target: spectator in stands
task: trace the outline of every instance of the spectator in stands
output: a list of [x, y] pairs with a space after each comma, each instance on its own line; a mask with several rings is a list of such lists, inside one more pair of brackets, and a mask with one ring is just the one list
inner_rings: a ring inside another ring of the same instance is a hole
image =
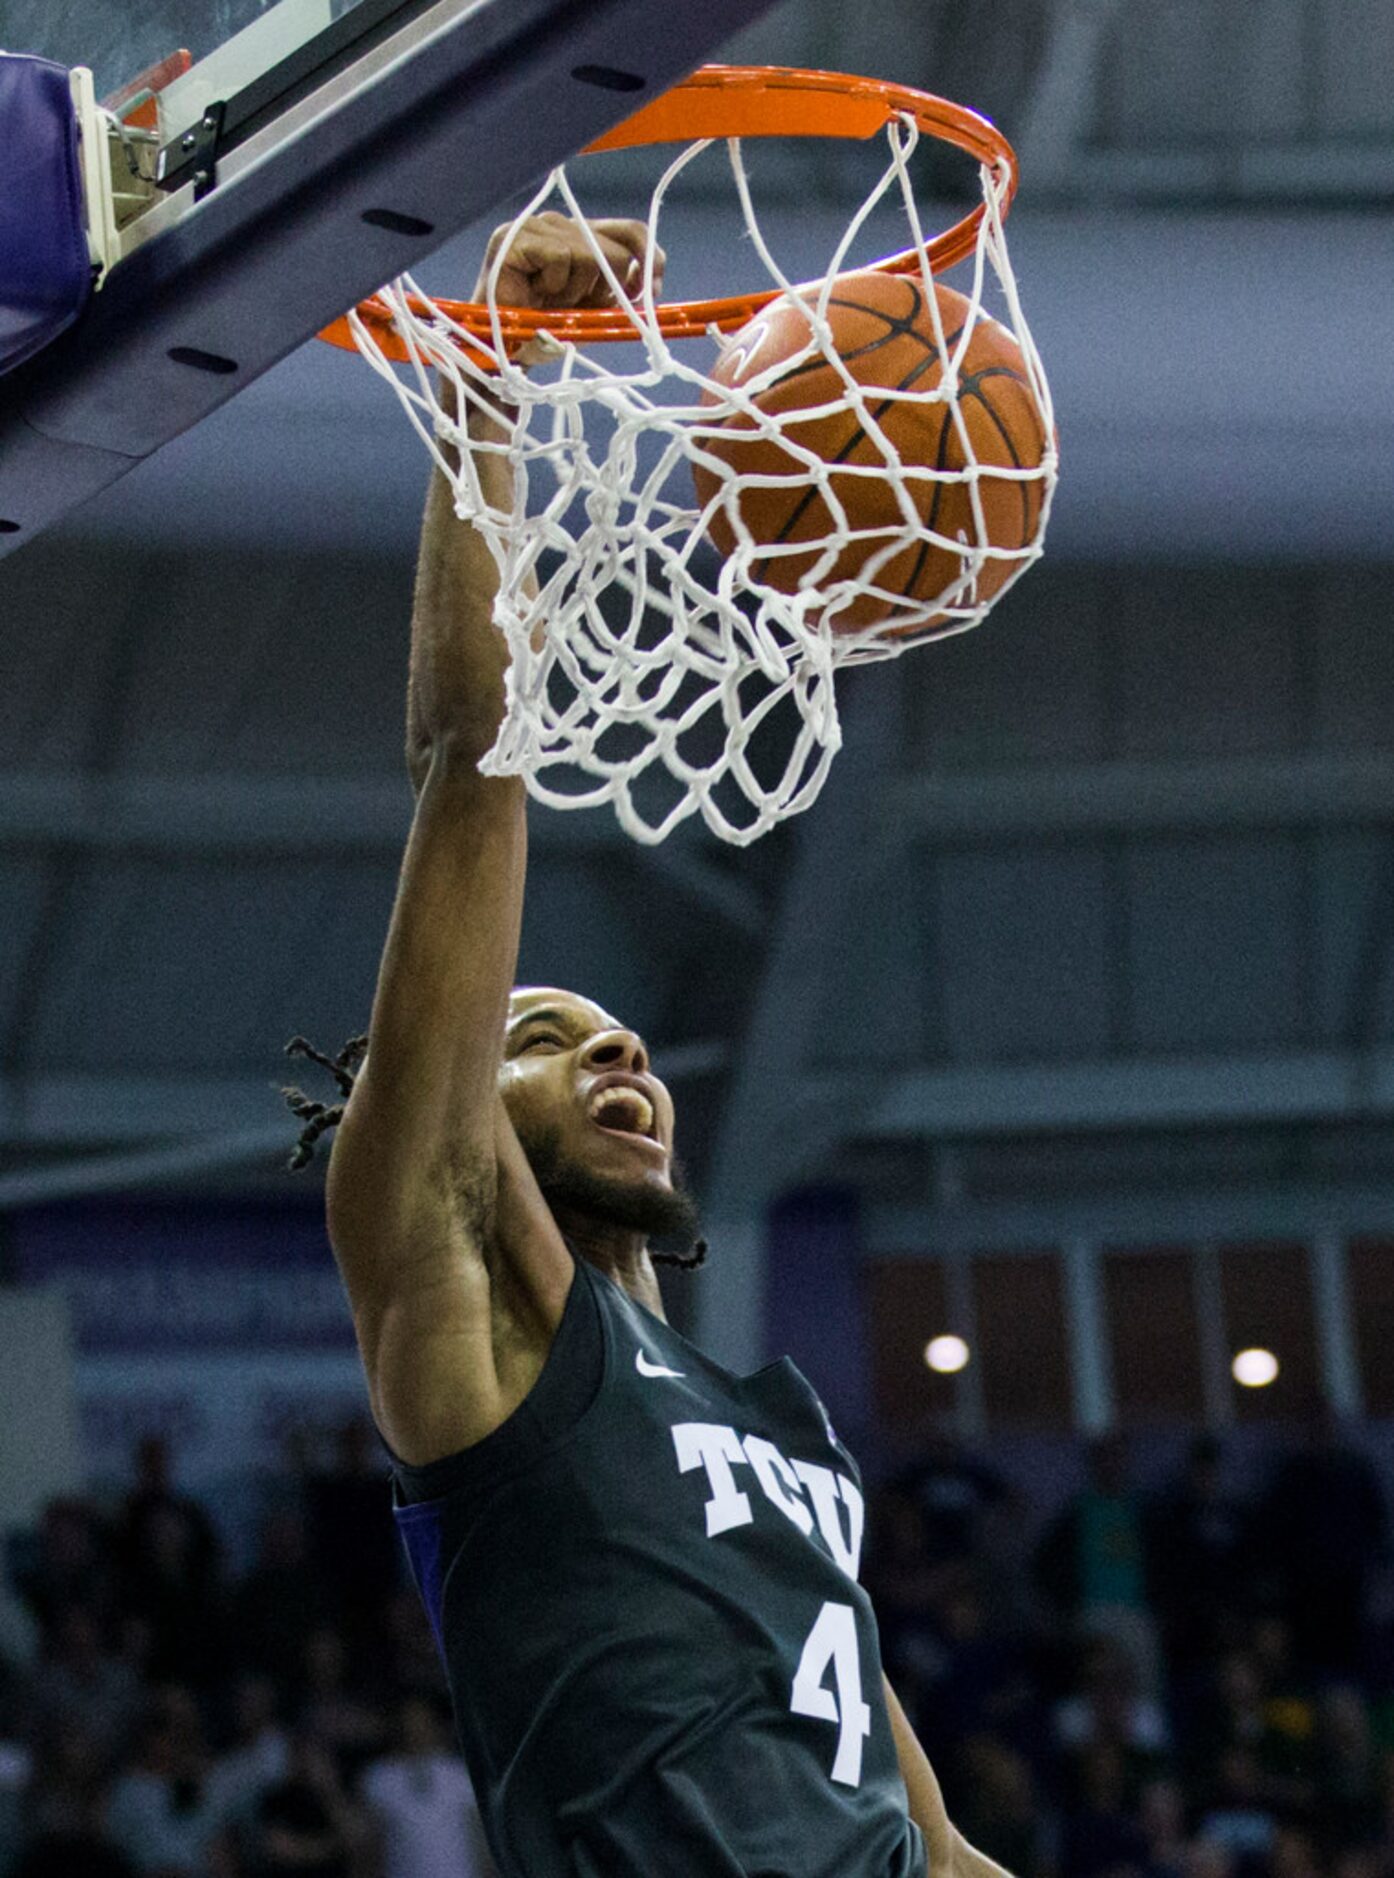
[[412, 1696], [399, 1706], [396, 1751], [372, 1763], [365, 1771], [360, 1791], [374, 1822], [381, 1853], [382, 1878], [493, 1878], [494, 1869], [484, 1842], [475, 1795], [461, 1759], [447, 1750], [443, 1726], [431, 1702]]
[[1127, 1767], [1121, 1750], [1113, 1744], [1100, 1744], [1089, 1748], [1079, 1757], [1073, 1800], [1065, 1812], [1061, 1845], [1060, 1870], [1070, 1878], [1142, 1878], [1148, 1858], [1148, 1843], [1129, 1801]]
[[1313, 1675], [1343, 1678], [1360, 1672], [1371, 1579], [1384, 1541], [1386, 1517], [1377, 1474], [1367, 1457], [1342, 1439], [1337, 1419], [1328, 1412], [1314, 1421], [1304, 1446], [1280, 1459], [1261, 1510], [1259, 1529], [1269, 1570], [1275, 1580], [1280, 1608], [1290, 1627], [1299, 1661]]
[[107, 1793], [101, 1779], [101, 1756], [87, 1739], [75, 1731], [55, 1746], [49, 1762], [39, 1771], [31, 1792], [26, 1844], [16, 1863], [7, 1868], [7, 1878], [138, 1878], [137, 1867], [115, 1846], [105, 1824]]
[[341, 1630], [356, 1648], [373, 1649], [381, 1643], [380, 1628], [384, 1606], [403, 1576], [402, 1552], [390, 1515], [390, 1491], [387, 1463], [375, 1431], [365, 1418], [358, 1414], [342, 1423], [334, 1435], [334, 1464], [324, 1471], [310, 1470], [304, 1482], [312, 1568]]
[[1184, 1792], [1176, 1781], [1168, 1777], [1150, 1778], [1141, 1789], [1138, 1805], [1138, 1821], [1146, 1843], [1146, 1878], [1186, 1878], [1187, 1856], [1186, 1812]]
[[136, 1484], [127, 1497], [118, 1534], [123, 1610], [147, 1624], [150, 1641], [149, 1668], [153, 1680], [180, 1679], [200, 1684], [217, 1667], [214, 1644], [222, 1629], [215, 1620], [219, 1560], [217, 1539], [210, 1518], [197, 1501], [173, 1489], [168, 1445], [158, 1436], [146, 1436], [136, 1447]]
[[983, 1524], [989, 1514], [1008, 1500], [1007, 1485], [998, 1471], [967, 1453], [956, 1434], [944, 1424], [933, 1427], [925, 1438], [921, 1454], [893, 1480], [894, 1489], [915, 1509], [919, 1521], [919, 1552], [926, 1566], [967, 1562], [981, 1556]]
[[32, 1780], [24, 1800], [24, 1840], [27, 1848], [16, 1869], [16, 1878], [88, 1878], [133, 1878], [134, 1867], [115, 1848], [106, 1828], [105, 1756], [99, 1744], [77, 1727], [42, 1743], [32, 1766]]
[[59, 1618], [75, 1605], [91, 1613], [103, 1628], [112, 1621], [116, 1607], [116, 1584], [107, 1535], [94, 1508], [80, 1498], [62, 1497], [49, 1501], [42, 1514], [37, 1540], [28, 1558], [17, 1564], [10, 1575], [16, 1592], [39, 1629], [41, 1641], [47, 1643]]
[[228, 1619], [244, 1666], [272, 1678], [285, 1694], [300, 1671], [305, 1639], [321, 1618], [323, 1601], [309, 1559], [303, 1520], [295, 1512], [283, 1510], [270, 1514], [261, 1524], [257, 1557], [252, 1569], [232, 1590]]
[[353, 1671], [343, 1635], [331, 1627], [323, 1624], [311, 1632], [304, 1645], [303, 1699], [299, 1713], [299, 1727], [331, 1752], [341, 1773], [350, 1778], [383, 1747], [385, 1737], [380, 1690], [370, 1695]]
[[1075, 1757], [1099, 1745], [1112, 1745], [1125, 1757], [1134, 1789], [1141, 1787], [1143, 1776], [1157, 1768], [1167, 1755], [1170, 1743], [1165, 1713], [1156, 1699], [1140, 1692], [1133, 1658], [1115, 1639], [1104, 1636], [1090, 1641], [1081, 1660], [1079, 1689], [1059, 1704], [1054, 1717], [1054, 1738], [1063, 1756]]
[[968, 1842], [1016, 1878], [1043, 1878], [1051, 1864], [1043, 1807], [1028, 1759], [991, 1734], [979, 1734], [963, 1740], [946, 1768], [950, 1770], [953, 1793], [953, 1815]]
[[974, 1571], [962, 1566], [939, 1568], [923, 1622], [902, 1639], [902, 1663], [909, 1676], [925, 1750], [945, 1763], [966, 1737], [990, 1731], [1013, 1745], [1024, 1746], [1036, 1727], [1039, 1700], [1017, 1637], [1003, 1625], [992, 1623]]
[[25, 1691], [22, 1679], [9, 1663], [0, 1657], [0, 1878], [9, 1878], [25, 1840], [25, 1796], [34, 1773], [34, 1759], [31, 1742], [24, 1737], [33, 1730], [25, 1728], [22, 1718]]
[[1086, 1485], [1045, 1532], [1037, 1556], [1037, 1579], [1049, 1601], [1080, 1637], [1113, 1636], [1131, 1654], [1143, 1688], [1150, 1693], [1158, 1687], [1158, 1643], [1148, 1600], [1143, 1498], [1130, 1483], [1127, 1446], [1121, 1435], [1111, 1434], [1095, 1440], [1088, 1449]]
[[50, 1736], [38, 1736], [30, 1764], [31, 1780], [24, 1798], [28, 1838], [58, 1839], [91, 1830], [99, 1822], [104, 1801], [108, 1760], [100, 1743], [77, 1724]]
[[141, 1704], [140, 1686], [132, 1666], [105, 1647], [95, 1615], [82, 1605], [71, 1605], [54, 1617], [49, 1646], [41, 1655], [32, 1694], [33, 1720], [40, 1730], [55, 1736], [80, 1727], [104, 1756], [111, 1756], [121, 1744]]
[[236, 1844], [245, 1843], [265, 1792], [286, 1778], [289, 1764], [288, 1733], [277, 1719], [276, 1687], [265, 1676], [243, 1673], [233, 1687], [231, 1699], [231, 1734], [227, 1745], [214, 1761], [207, 1780], [209, 1801]]
[[1316, 1708], [1312, 1689], [1296, 1664], [1288, 1627], [1280, 1617], [1266, 1616], [1253, 1623], [1247, 1638], [1247, 1653], [1257, 1673], [1261, 1690], [1262, 1733], [1259, 1752], [1267, 1778], [1267, 1789], [1281, 1811], [1301, 1812], [1310, 1806], [1313, 1745], [1316, 1723]]
[[298, 1729], [291, 1735], [286, 1778], [262, 1795], [253, 1832], [257, 1878], [355, 1878], [366, 1862], [367, 1833], [361, 1816], [349, 1801], [330, 1751], [310, 1733]]
[[[1296, 1593], [1367, 1597], [1384, 1515], [1364, 1460], [1334, 1445], [1328, 1429], [1319, 1445], [1277, 1462], [1262, 1519], [1271, 1571], [1267, 1604], [1254, 1596], [1249, 1553], [1234, 1550], [1237, 1503], [1221, 1489], [1214, 1444], [1197, 1444], [1182, 1477], [1153, 1504], [1146, 1524], [1118, 1451], [1095, 1453], [1088, 1485], [1050, 1529], [1038, 1559], [1067, 1624], [1048, 1627], [1016, 1600], [1003, 1604], [984, 1545], [1012, 1502], [961, 1476], [951, 1443], [929, 1456], [933, 1495], [944, 1495], [937, 1540], [908, 1482], [872, 1495], [867, 1577], [927, 1742], [937, 1737], [955, 1818], [1015, 1878], [1394, 1878], [1394, 1720], [1368, 1708], [1391, 1684], [1336, 1674], [1327, 1611], [1293, 1638]], [[432, 1858], [458, 1835], [465, 1778], [428, 1706], [443, 1694], [439, 1658], [419, 1601], [385, 1570], [337, 1587], [354, 1628], [330, 1621], [291, 1494], [275, 1490], [253, 1569], [218, 1602], [217, 1543], [203, 1508], [169, 1488], [168, 1459], [156, 1445], [141, 1460], [142, 1485], [114, 1526], [80, 1500], [57, 1504], [14, 1576], [45, 1634], [38, 1662], [0, 1684], [0, 1878], [398, 1878], [433, 1878]], [[226, 1644], [204, 1666], [198, 1694], [223, 1746], [210, 1763], [188, 1688], [161, 1691], [152, 1678], [175, 1650], [168, 1603], [207, 1611]], [[1154, 1583], [1166, 1626], [1171, 1701], [1164, 1710], [1121, 1646]], [[369, 1481], [373, 1524], [394, 1544], [382, 1474], [354, 1438], [324, 1480]], [[488, 1870], [476, 1845], [467, 1864], [456, 1843], [446, 1868], [457, 1878]], [[1322, 1562], [1327, 1509], [1316, 1497], [1330, 1487], [1335, 1568]], [[1304, 1520], [1317, 1522], [1288, 1561], [1275, 1547]], [[123, 1616], [112, 1592], [146, 1587]], [[384, 1749], [383, 1717], [397, 1714], [393, 1751]], [[200, 1578], [212, 1589], [202, 1606], [186, 1592]], [[156, 1568], [133, 1579], [133, 1558]], [[294, 1744], [280, 1716], [298, 1721]]]
[[1385, 1782], [1372, 1739], [1368, 1710], [1359, 1689], [1346, 1686], [1329, 1688], [1320, 1699], [1313, 1748], [1313, 1786], [1312, 1823], [1317, 1846], [1330, 1863], [1377, 1856], [1386, 1837]]
[[1250, 1748], [1231, 1746], [1223, 1753], [1218, 1768], [1213, 1802], [1199, 1821], [1198, 1836], [1230, 1854], [1239, 1875], [1262, 1872], [1272, 1852], [1279, 1824], [1264, 1796], [1262, 1771], [1257, 1756]]
[[1183, 1473], [1152, 1503], [1146, 1525], [1146, 1580], [1157, 1611], [1172, 1673], [1185, 1678], [1234, 1637], [1227, 1634], [1247, 1604], [1250, 1514], [1241, 1501], [1224, 1487], [1222, 1445], [1211, 1435], [1201, 1436], [1192, 1444]]
[[171, 1685], [157, 1692], [138, 1729], [134, 1759], [117, 1778], [110, 1793], [109, 1826], [112, 1838], [140, 1873], [156, 1874], [158, 1878], [230, 1878], [234, 1867], [221, 1830], [222, 1823], [207, 1789], [208, 1763], [198, 1708], [189, 1690]]
[[920, 1510], [909, 1493], [892, 1482], [873, 1488], [868, 1501], [868, 1535], [864, 1580], [876, 1607], [886, 1671], [918, 1732], [925, 1716], [921, 1688], [926, 1633], [935, 1629], [935, 1602], [942, 1576], [926, 1559], [922, 1549], [922, 1522]]
[[1295, 1798], [1287, 1784], [1295, 1772], [1287, 1717], [1278, 1727], [1269, 1711], [1263, 1679], [1257, 1659], [1250, 1651], [1234, 1650], [1219, 1661], [1187, 1718], [1185, 1753], [1188, 1787], [1199, 1803], [1211, 1803], [1216, 1772], [1229, 1752], [1238, 1748], [1253, 1755], [1264, 1775], [1267, 1790]]

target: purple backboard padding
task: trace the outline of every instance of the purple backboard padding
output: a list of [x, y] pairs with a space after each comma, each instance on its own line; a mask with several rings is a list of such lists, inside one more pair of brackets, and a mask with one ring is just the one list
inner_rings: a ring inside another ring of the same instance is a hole
[[74, 322], [92, 293], [92, 271], [85, 231], [78, 149], [78, 127], [66, 70], [58, 64], [29, 55], [0, 53], [0, 121], [6, 132], [0, 143], [0, 375], [35, 355]]

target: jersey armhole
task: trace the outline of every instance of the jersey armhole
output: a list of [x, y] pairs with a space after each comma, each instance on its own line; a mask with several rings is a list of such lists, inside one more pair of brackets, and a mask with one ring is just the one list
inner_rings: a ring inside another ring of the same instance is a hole
[[515, 1411], [496, 1429], [471, 1447], [423, 1465], [411, 1465], [393, 1455], [394, 1503], [399, 1514], [408, 1516], [414, 1506], [441, 1500], [466, 1488], [476, 1493], [517, 1472], [570, 1432], [594, 1402], [605, 1377], [606, 1340], [594, 1277], [585, 1261], [577, 1258], [575, 1274], [555, 1336], [537, 1381]]

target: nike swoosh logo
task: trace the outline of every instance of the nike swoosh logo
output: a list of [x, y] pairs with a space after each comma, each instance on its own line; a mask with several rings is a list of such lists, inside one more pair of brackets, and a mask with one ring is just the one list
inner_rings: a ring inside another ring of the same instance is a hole
[[686, 1373], [650, 1361], [641, 1348], [636, 1353], [635, 1364], [639, 1374], [646, 1377], [659, 1377], [682, 1378]]

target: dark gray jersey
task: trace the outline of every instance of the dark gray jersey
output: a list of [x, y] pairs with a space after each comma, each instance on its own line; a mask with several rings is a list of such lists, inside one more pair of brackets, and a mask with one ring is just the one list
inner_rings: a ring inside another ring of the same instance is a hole
[[544, 1372], [518, 1412], [476, 1447], [426, 1469], [400, 1469], [398, 1521], [447, 1669], [461, 1743], [503, 1878], [920, 1878], [926, 1861], [920, 1834], [910, 1821], [882, 1687], [878, 1637], [869, 1599], [855, 1579], [864, 1526], [857, 1466], [836, 1438], [817, 1395], [788, 1358], [743, 1378], [714, 1362], [581, 1260]]

